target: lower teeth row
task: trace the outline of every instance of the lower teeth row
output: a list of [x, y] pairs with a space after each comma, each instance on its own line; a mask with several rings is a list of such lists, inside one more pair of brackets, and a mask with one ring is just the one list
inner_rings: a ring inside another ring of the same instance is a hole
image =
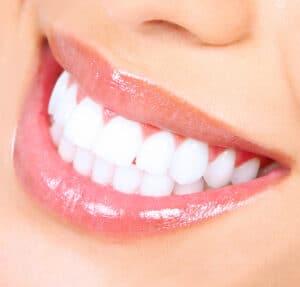
[[[172, 194], [181, 195], [204, 191], [211, 188], [206, 182], [203, 177], [192, 183], [188, 184], [181, 184], [177, 183], [167, 174], [162, 175], [156, 174], [151, 174], [141, 170], [134, 164], [127, 166], [118, 166], [113, 164], [102, 158], [96, 156], [90, 151], [77, 147], [69, 141], [63, 136], [63, 128], [55, 123], [53, 123], [50, 129], [50, 131], [53, 141], [57, 145], [59, 155], [64, 161], [72, 163], [75, 170], [80, 174], [84, 176], [88, 176], [95, 182], [102, 185], [112, 185], [115, 190], [129, 194], [136, 193], [147, 196], [167, 196]], [[255, 166], [259, 166], [259, 159], [253, 158], [233, 171], [231, 178], [238, 177], [241, 172], [246, 169], [250, 171], [254, 169]], [[219, 175], [222, 179], [225, 176]], [[253, 175], [247, 175], [253, 177]]]

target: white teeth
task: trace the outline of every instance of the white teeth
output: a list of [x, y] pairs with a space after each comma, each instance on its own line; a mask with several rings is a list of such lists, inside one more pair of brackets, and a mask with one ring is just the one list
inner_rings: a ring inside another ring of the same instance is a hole
[[91, 173], [91, 171], [94, 159], [94, 155], [90, 152], [86, 150], [79, 148], [77, 148], [73, 161], [73, 166], [76, 171], [82, 175], [87, 176]]
[[256, 178], [259, 170], [260, 164], [260, 160], [256, 158], [254, 158], [240, 165], [239, 167], [235, 168], [231, 180], [232, 184], [239, 184], [244, 183], [248, 181], [252, 180]]
[[190, 184], [195, 182], [200, 179], [203, 175], [206, 169], [208, 162], [208, 148], [207, 144], [191, 139], [187, 139], [178, 147], [174, 155], [172, 163], [170, 169], [170, 175], [177, 183], [182, 184]]
[[99, 184], [106, 185], [110, 183], [111, 183], [113, 177], [114, 171], [114, 166], [110, 163], [109, 163], [102, 159], [98, 158], [97, 158], [94, 164], [92, 172], [92, 180], [97, 183]]
[[167, 132], [158, 132], [148, 138], [142, 145], [141, 149], [136, 158], [136, 163], [137, 167], [148, 172], [152, 174], [165, 174], [170, 165], [175, 149], [175, 141], [174, 137], [171, 133]]
[[191, 184], [185, 185], [176, 184], [174, 190], [174, 194], [179, 195], [191, 194], [194, 193], [203, 191], [205, 186], [204, 184], [204, 180], [202, 178], [196, 182]]
[[260, 160], [256, 157], [235, 168], [236, 152], [230, 149], [223, 151], [214, 161], [209, 163], [209, 148], [207, 144], [193, 139], [185, 139], [177, 148], [175, 137], [172, 133], [165, 131], [158, 131], [144, 140], [142, 124], [117, 116], [104, 123], [104, 112], [102, 106], [96, 103], [90, 98], [86, 97], [77, 105], [78, 84], [69, 85], [70, 76], [67, 72], [63, 72], [57, 81], [51, 95], [48, 107], [48, 112], [52, 123], [49, 131], [53, 142], [57, 147], [60, 157], [65, 161], [73, 164], [74, 169], [83, 176], [90, 176], [95, 183], [112, 186], [117, 191], [129, 194], [135, 193], [140, 195], [157, 197], [168, 196], [172, 194], [179, 195], [185, 195], [203, 191], [208, 188], [218, 188], [223, 187], [231, 183], [236, 184], [247, 182], [270, 171], [279, 165], [275, 163], [260, 170]]
[[58, 151], [59, 154], [64, 161], [68, 162], [72, 162], [75, 154], [76, 148], [74, 145], [63, 137], [62, 137], [59, 144]]
[[59, 144], [61, 137], [63, 133], [63, 127], [56, 123], [55, 124], [54, 122], [50, 128], [50, 134], [54, 144], [57, 146]]
[[141, 184], [139, 192], [141, 195], [148, 196], [160, 197], [161, 196], [170, 196], [174, 187], [174, 183], [172, 179], [168, 176], [145, 174], [142, 180], [142, 184]]
[[64, 71], [60, 76], [57, 81], [51, 95], [48, 107], [48, 111], [49, 115], [54, 115], [55, 111], [59, 101], [62, 100], [65, 94], [68, 87], [69, 76], [68, 72]]
[[122, 117], [118, 116], [109, 121], [104, 127], [97, 140], [96, 141], [95, 149], [95, 153], [99, 156], [119, 166], [130, 166], [135, 158], [140, 147], [142, 143], [142, 130], [140, 124], [126, 119]]
[[113, 187], [117, 190], [121, 192], [130, 194], [135, 192], [139, 186], [141, 181], [142, 176], [142, 172], [139, 170], [134, 166], [129, 166], [131, 167], [120, 167], [116, 168], [113, 181]]
[[98, 132], [103, 125], [102, 112], [102, 108], [89, 98], [84, 98], [76, 107], [72, 113], [66, 124], [64, 132], [64, 137], [76, 145], [84, 149], [90, 149], [93, 142], [94, 142]]
[[69, 88], [68, 88], [66, 93], [64, 94], [62, 98], [59, 99], [59, 103], [58, 101], [56, 107], [53, 117], [55, 123], [62, 125], [60, 126], [65, 126], [65, 125], [69, 118], [72, 112], [76, 106], [77, 86], [78, 85], [74, 84]]
[[230, 183], [230, 180], [234, 169], [235, 163], [236, 155], [235, 151], [231, 150], [227, 150], [223, 152], [214, 160], [214, 161], [209, 164], [205, 173], [204, 178], [209, 187], [215, 188], [219, 188], [224, 186]]

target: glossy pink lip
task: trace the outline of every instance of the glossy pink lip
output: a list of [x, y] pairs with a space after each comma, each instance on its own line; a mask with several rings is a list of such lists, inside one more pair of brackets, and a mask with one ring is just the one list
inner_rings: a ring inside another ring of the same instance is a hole
[[[20, 121], [16, 139], [15, 152], [15, 168], [26, 190], [36, 198], [46, 207], [53, 210], [68, 221], [97, 232], [116, 235], [145, 235], [186, 226], [199, 222], [245, 204], [256, 194], [279, 181], [282, 177], [288, 173], [288, 169], [280, 168], [266, 176], [242, 185], [233, 186], [190, 195], [157, 198], [123, 194], [115, 191], [110, 187], [99, 186], [90, 180], [77, 174], [70, 165], [61, 160], [49, 136], [49, 119], [47, 113], [47, 104], [51, 91], [61, 69], [54, 60], [48, 48], [43, 48], [41, 59], [41, 66], [31, 92], [26, 102]], [[211, 143], [247, 149], [267, 156], [272, 153], [233, 135], [225, 130], [223, 126], [212, 120], [199, 111], [191, 107], [159, 88], [143, 80], [123, 74], [114, 69], [94, 51], [67, 37], [58, 36], [51, 38], [52, 48], [60, 63], [77, 78], [82, 80], [83, 85], [96, 97], [102, 91], [101, 101], [108, 107], [128, 117], [142, 122], [149, 123], [178, 132], [185, 130], [184, 134], [198, 138], [200, 132], [201, 138]], [[157, 102], [164, 99], [158, 117], [150, 107], [149, 112], [142, 107], [153, 105], [157, 108]], [[88, 86], [88, 81], [95, 80], [94, 74], [101, 71], [103, 81], [97, 80], [95, 84]], [[178, 118], [165, 120], [167, 114], [179, 109]], [[140, 98], [133, 95], [139, 91], [144, 95]], [[134, 104], [137, 112], [133, 114], [130, 109]], [[181, 123], [176, 126], [174, 122]]]

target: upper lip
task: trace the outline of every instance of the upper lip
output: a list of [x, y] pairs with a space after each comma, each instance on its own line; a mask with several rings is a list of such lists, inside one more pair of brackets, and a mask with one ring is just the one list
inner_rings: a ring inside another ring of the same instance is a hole
[[112, 66], [102, 57], [96, 49], [73, 36], [67, 35], [51, 30], [48, 36], [49, 45], [56, 59], [64, 69], [68, 70], [72, 75], [89, 94], [96, 101], [100, 102], [107, 108], [130, 119], [155, 126], [164, 130], [168, 130], [180, 135], [192, 138], [206, 142], [213, 146], [243, 150], [265, 157], [271, 158], [286, 166], [291, 165], [291, 159], [283, 152], [260, 146], [254, 142], [236, 135], [234, 128], [210, 116], [162, 87], [148, 80]]

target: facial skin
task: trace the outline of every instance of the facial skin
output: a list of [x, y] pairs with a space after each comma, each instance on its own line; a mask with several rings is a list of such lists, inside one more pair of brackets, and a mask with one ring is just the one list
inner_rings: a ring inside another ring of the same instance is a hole
[[[300, 246], [299, 194], [300, 134], [300, 2], [296, 0], [278, 1], [273, 0], [241, 1], [230, 0], [178, 1], [129, 0], [125, 1], [107, 0], [70, 1], [66, 0], [32, 0], [22, 1], [2, 0], [0, 6], [1, 29], [0, 62], [0, 85], [2, 90], [0, 98], [1, 131], [0, 148], [0, 286], [110, 286], [299, 286]], [[41, 39], [50, 34], [53, 28], [69, 33], [94, 46], [115, 66], [148, 78], [183, 98], [195, 106], [232, 127], [236, 133], [266, 148], [277, 150], [293, 159], [290, 164], [291, 174], [279, 187], [267, 191], [264, 196], [252, 204], [203, 224], [168, 234], [124, 241], [116, 241], [78, 229], [64, 223], [38, 206], [23, 190], [14, 174], [12, 155], [13, 138], [21, 106], [34, 75], [37, 65], [37, 55], [41, 45]]]

